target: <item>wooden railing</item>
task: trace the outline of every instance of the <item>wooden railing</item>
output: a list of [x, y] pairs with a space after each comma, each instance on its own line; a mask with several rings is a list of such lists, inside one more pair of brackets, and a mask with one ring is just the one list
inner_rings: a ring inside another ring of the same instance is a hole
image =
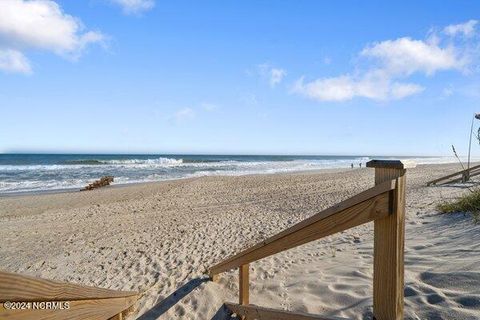
[[471, 177], [475, 176], [480, 175], [480, 165], [476, 165], [467, 169], [456, 172], [427, 182], [427, 186], [434, 185], [438, 184], [439, 182], [448, 183], [464, 182], [469, 181]]
[[354, 227], [369, 222], [374, 221], [374, 265], [373, 288], [373, 312], [376, 320], [384, 320], [403, 319], [404, 254], [405, 197], [406, 169], [415, 167], [415, 163], [395, 160], [373, 160], [367, 163], [367, 167], [375, 167], [375, 186], [336, 205], [318, 213], [307, 219], [239, 253], [228, 258], [209, 269], [209, 274], [213, 281], [217, 281], [219, 274], [235, 268], [239, 268], [239, 304], [225, 303], [228, 309], [246, 319], [339, 319], [308, 314], [283, 311], [260, 307], [249, 303], [249, 263], [292, 248]]
[[138, 292], [119, 291], [60, 282], [0, 271], [0, 319], [36, 319], [83, 319], [102, 320], [109, 319], [122, 320], [123, 316], [133, 310], [134, 305], [138, 299]]

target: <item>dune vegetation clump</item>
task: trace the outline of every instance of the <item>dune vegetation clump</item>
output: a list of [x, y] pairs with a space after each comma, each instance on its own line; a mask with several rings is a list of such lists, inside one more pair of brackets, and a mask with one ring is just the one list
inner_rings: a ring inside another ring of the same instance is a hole
[[451, 213], [460, 212], [472, 214], [475, 223], [480, 223], [480, 188], [476, 188], [471, 190], [466, 194], [453, 201], [446, 201], [436, 206], [438, 210], [443, 213]]

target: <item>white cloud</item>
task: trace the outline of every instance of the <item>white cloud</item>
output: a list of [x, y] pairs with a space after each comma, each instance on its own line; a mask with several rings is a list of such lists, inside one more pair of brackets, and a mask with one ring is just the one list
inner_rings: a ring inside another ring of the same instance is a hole
[[475, 31], [475, 28], [478, 22], [477, 20], [470, 20], [468, 21], [460, 24], [450, 25], [444, 28], [444, 33], [450, 36], [462, 35], [466, 37], [470, 37], [474, 35]]
[[155, 1], [153, 0], [112, 0], [110, 1], [122, 7], [124, 13], [127, 14], [139, 14], [146, 11], [153, 9], [155, 5]]
[[80, 20], [63, 12], [59, 5], [55, 2], [51, 0], [0, 0], [0, 47], [3, 50], [12, 50], [21, 54], [26, 62], [27, 61], [22, 51], [30, 49], [37, 49], [49, 51], [66, 58], [73, 59], [78, 58], [89, 44], [98, 43], [102, 43], [106, 37], [102, 34], [94, 31], [86, 31]]
[[14, 50], [10, 49], [2, 50], [0, 48], [0, 70], [10, 73], [19, 73], [30, 74], [32, 70], [30, 64], [28, 60], [21, 52]]
[[286, 75], [286, 71], [282, 69], [272, 68], [270, 71], [270, 86], [274, 87], [275, 86], [282, 81], [285, 75]]
[[185, 108], [178, 110], [174, 115], [174, 119], [179, 122], [190, 119], [192, 119], [195, 117], [195, 113], [193, 109], [189, 108]]
[[340, 101], [352, 99], [355, 95], [355, 86], [350, 76], [346, 75], [345, 76], [317, 79], [308, 83], [304, 83], [304, 78], [297, 80], [293, 88], [293, 92], [295, 92], [314, 99], [322, 101]]
[[406, 37], [393, 40], [389, 40], [373, 44], [362, 50], [361, 55], [375, 58], [382, 66], [388, 72], [395, 75], [410, 75], [416, 72], [422, 72], [428, 75], [433, 75], [436, 71], [456, 69], [460, 70], [466, 65], [467, 60], [459, 54], [454, 46], [450, 45], [442, 48], [434, 42], [430, 43], [422, 40], [415, 40]]
[[286, 75], [287, 74], [285, 70], [283, 69], [273, 67], [267, 63], [262, 64], [258, 65], [258, 72], [262, 77], [267, 79], [269, 83], [272, 88], [274, 87], [281, 82]]
[[393, 99], [401, 99], [419, 93], [425, 89], [421, 86], [411, 83], [393, 82], [387, 77], [376, 74], [373, 72], [361, 77], [357, 77], [349, 75], [345, 75], [337, 77], [318, 79], [311, 82], [305, 83], [304, 78], [298, 79], [293, 88], [293, 92], [300, 94], [318, 101], [329, 101], [336, 102], [350, 100], [356, 97], [361, 97], [379, 101]]
[[[360, 57], [366, 59], [366, 65], [356, 65], [354, 74], [346, 74], [338, 76], [321, 78], [307, 82], [302, 78], [296, 81], [291, 91], [319, 101], [344, 101], [359, 97], [375, 100], [390, 100], [401, 99], [421, 92], [425, 90], [423, 86], [404, 80], [415, 74], [421, 74], [431, 76], [440, 71], [458, 71], [467, 73], [478, 58], [479, 43], [458, 42], [453, 39], [446, 40], [434, 33], [424, 40], [417, 40], [406, 37], [378, 42], [368, 45], [359, 53]], [[471, 20], [466, 23], [445, 28], [451, 34], [461, 33], [465, 35], [470, 35], [476, 23]]]
[[412, 83], [405, 83], [395, 82], [391, 85], [390, 90], [390, 95], [395, 99], [400, 99], [422, 92], [425, 88], [419, 85]]

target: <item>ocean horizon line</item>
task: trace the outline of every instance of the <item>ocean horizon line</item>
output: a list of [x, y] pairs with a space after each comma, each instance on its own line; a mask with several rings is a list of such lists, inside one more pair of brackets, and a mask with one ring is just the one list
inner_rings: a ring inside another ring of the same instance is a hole
[[195, 156], [318, 156], [341, 157], [387, 157], [392, 158], [397, 157], [401, 158], [412, 157], [430, 158], [433, 157], [456, 157], [453, 155], [426, 155], [410, 154], [404, 155], [392, 154], [357, 154], [335, 153], [253, 153], [243, 153], [241, 152], [237, 153], [193, 152], [92, 152], [84, 151], [75, 152], [61, 151], [57, 152], [49, 151], [42, 152], [32, 151], [34, 152], [26, 151], [8, 151], [6, 152], [0, 152], [0, 155], [116, 155], [121, 156], [119, 155], [131, 156], [136, 155], [169, 156], [167, 155], [176, 156], [180, 155]]
[[64, 189], [80, 188], [104, 176], [112, 176], [116, 178], [114, 184], [122, 184], [163, 181], [205, 176], [237, 176], [244, 175], [282, 173], [331, 169], [364, 167], [367, 162], [373, 159], [409, 159], [421, 164], [450, 163], [458, 161], [455, 157], [411, 156], [318, 155], [239, 155], [213, 154], [209, 155], [189, 154], [57, 154], [41, 154], [23, 153], [21, 154], [0, 154], [0, 193], [25, 192]]

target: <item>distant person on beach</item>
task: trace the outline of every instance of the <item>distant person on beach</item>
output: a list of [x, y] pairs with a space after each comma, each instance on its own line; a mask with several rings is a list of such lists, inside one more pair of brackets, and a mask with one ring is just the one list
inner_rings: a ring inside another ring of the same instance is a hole
[[355, 164], [351, 163], [351, 167], [353, 170], [354, 166], [354, 165]]
[[361, 168], [362, 167], [362, 163], [359, 163], [359, 167]]

